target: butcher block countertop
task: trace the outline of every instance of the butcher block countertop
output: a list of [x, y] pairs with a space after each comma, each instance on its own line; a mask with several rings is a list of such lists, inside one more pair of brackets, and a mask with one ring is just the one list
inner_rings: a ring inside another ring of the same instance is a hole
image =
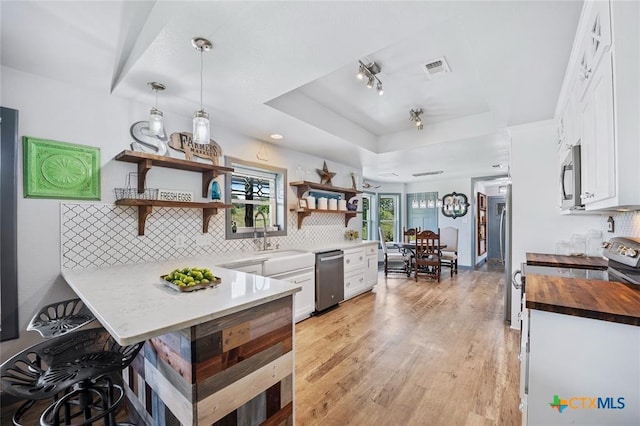
[[527, 265], [538, 266], [564, 267], [585, 269], [606, 270], [608, 266], [608, 262], [606, 258], [591, 256], [577, 256], [561, 255], [537, 253], [526, 253], [526, 261]]
[[640, 286], [631, 284], [577, 278], [573, 278], [528, 274], [526, 278], [526, 308], [588, 318], [625, 324], [640, 326]]

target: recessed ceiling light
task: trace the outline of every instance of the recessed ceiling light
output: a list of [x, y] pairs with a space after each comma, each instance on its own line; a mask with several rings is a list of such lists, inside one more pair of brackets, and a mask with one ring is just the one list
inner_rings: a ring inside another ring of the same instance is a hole
[[279, 134], [275, 133], [277, 134], [272, 134], [270, 135], [271, 139], [278, 140], [283, 139], [283, 135]]

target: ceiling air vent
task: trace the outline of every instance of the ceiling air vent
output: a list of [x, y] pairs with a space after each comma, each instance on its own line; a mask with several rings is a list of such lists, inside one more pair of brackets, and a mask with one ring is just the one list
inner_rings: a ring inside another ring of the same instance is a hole
[[435, 60], [429, 62], [424, 65], [424, 69], [429, 79], [436, 78], [434, 77], [439, 77], [447, 73], [452, 72], [444, 56]]
[[412, 174], [412, 176], [417, 177], [434, 175], [438, 175], [444, 173], [444, 171], [440, 170], [436, 171], [432, 171], [419, 173]]

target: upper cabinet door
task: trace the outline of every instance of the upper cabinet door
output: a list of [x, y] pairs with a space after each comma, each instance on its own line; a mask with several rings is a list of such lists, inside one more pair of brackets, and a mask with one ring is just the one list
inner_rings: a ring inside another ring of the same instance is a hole
[[614, 197], [616, 193], [615, 182], [615, 154], [613, 84], [611, 53], [608, 53], [596, 72], [584, 99], [582, 111], [582, 166], [582, 202], [586, 205]]
[[579, 92], [579, 98], [582, 100], [599, 65], [605, 52], [608, 52], [611, 46], [611, 37], [610, 6], [609, 1], [589, 1], [585, 5], [588, 9], [586, 13], [586, 24], [578, 58], [579, 62], [578, 71], [578, 80], [577, 84]]

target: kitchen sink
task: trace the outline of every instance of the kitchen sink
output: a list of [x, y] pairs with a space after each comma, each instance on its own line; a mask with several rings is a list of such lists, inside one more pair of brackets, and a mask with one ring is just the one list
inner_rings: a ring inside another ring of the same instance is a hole
[[269, 253], [267, 252], [262, 252], [268, 257], [263, 264], [263, 276], [270, 276], [300, 269], [314, 267], [315, 265], [315, 254], [301, 250], [284, 250]]
[[304, 250], [290, 249], [285, 249], [287, 250], [265, 251], [259, 252], [259, 254], [267, 256], [269, 259], [289, 256], [301, 254], [306, 254], [310, 252]]

